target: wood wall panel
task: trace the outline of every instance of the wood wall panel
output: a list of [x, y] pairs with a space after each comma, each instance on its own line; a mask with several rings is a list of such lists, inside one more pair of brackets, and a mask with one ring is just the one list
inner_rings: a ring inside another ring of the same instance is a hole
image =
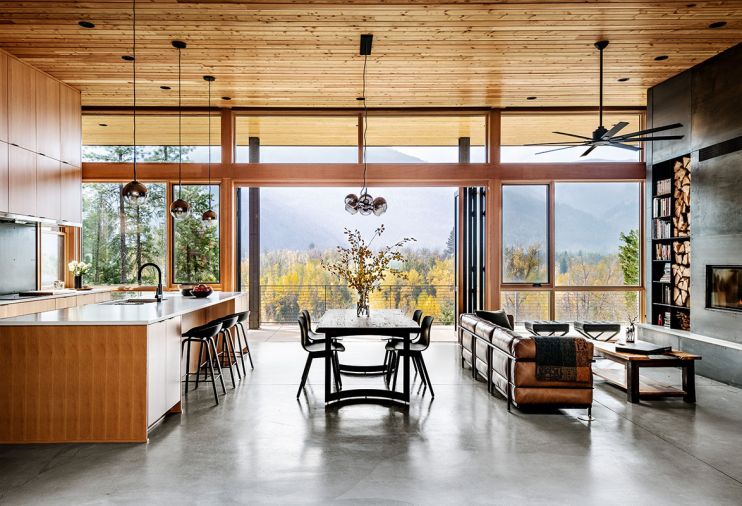
[[23, 148], [11, 145], [9, 148], [9, 212], [24, 215], [35, 216], [37, 209], [37, 197], [36, 154]]
[[51, 219], [56, 221], [60, 219], [61, 213], [61, 198], [62, 194], [61, 179], [62, 175], [60, 162], [51, 158], [36, 154], [36, 184], [37, 204], [36, 215], [43, 218]]
[[0, 141], [8, 142], [8, 61], [8, 57], [4, 52], [0, 51]]
[[61, 186], [62, 203], [60, 217], [61, 220], [77, 224], [82, 222], [82, 192], [81, 188], [82, 176], [82, 169], [77, 166], [73, 166], [65, 163], [61, 163]]
[[10, 143], [32, 151], [36, 151], [36, 89], [38, 71], [14, 58], [9, 58], [8, 66], [9, 70], [8, 75], [8, 137]]
[[146, 410], [146, 327], [37, 326], [33, 327], [5, 327], [0, 334], [0, 366], [7, 381], [0, 384], [0, 443], [19, 442], [25, 443], [62, 441], [73, 442], [145, 442], [147, 435]]
[[42, 73], [37, 71], [36, 76], [36, 149], [38, 153], [60, 161], [61, 150], [60, 146], [61, 142], [60, 103], [60, 89], [62, 85], [57, 81]]
[[9, 186], [9, 174], [8, 157], [9, 145], [0, 140], [0, 212], [8, 212]]
[[61, 85], [60, 90], [60, 117], [61, 133], [60, 160], [75, 167], [80, 167], [81, 163], [81, 146], [82, 142], [81, 115], [81, 99], [79, 91], [68, 86]]

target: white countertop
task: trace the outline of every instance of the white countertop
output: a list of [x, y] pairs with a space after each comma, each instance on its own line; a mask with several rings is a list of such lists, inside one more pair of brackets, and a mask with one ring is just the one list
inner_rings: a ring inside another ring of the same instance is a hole
[[[157, 303], [149, 303], [138, 305], [118, 305], [106, 302], [71, 308], [0, 319], [0, 326], [29, 326], [44, 325], [48, 326], [105, 325], [147, 325], [192, 312], [226, 301], [243, 296], [243, 292], [215, 292], [206, 298], [185, 297], [176, 292], [166, 292], [164, 301]], [[153, 293], [144, 297], [155, 297]]]
[[81, 296], [100, 293], [110, 292], [115, 289], [110, 287], [108, 288], [94, 288], [87, 290], [61, 289], [62, 290], [38, 290], [42, 292], [53, 292], [53, 294], [49, 295], [29, 297], [22, 297], [11, 300], [0, 300], [0, 306], [13, 304], [34, 302], [44, 300], [62, 298], [76, 296]]

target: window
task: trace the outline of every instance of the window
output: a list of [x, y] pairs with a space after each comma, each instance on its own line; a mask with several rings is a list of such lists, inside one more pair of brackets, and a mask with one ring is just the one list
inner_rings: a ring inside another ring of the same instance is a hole
[[640, 286], [640, 183], [555, 183], [555, 285], [568, 286]]
[[[165, 277], [166, 223], [166, 185], [162, 183], [147, 183], [148, 196], [145, 202], [138, 206], [131, 206], [121, 196], [121, 191], [125, 183], [84, 183], [83, 191], [82, 260], [91, 264], [91, 271], [86, 275], [85, 282], [95, 285], [126, 284], [136, 283], [139, 267], [145, 263], [152, 262], [162, 267]], [[157, 280], [156, 272], [148, 268], [143, 274], [143, 284], [155, 284]]]
[[625, 322], [638, 317], [640, 296], [637, 290], [627, 291], [558, 291], [555, 295], [555, 315], [557, 320], [565, 321], [594, 320]]
[[220, 283], [220, 274], [219, 220], [212, 222], [204, 222], [201, 218], [202, 214], [209, 209], [209, 199], [213, 210], [219, 215], [219, 208], [220, 194], [218, 185], [173, 185], [173, 199], [181, 198], [190, 204], [191, 213], [185, 218], [174, 222], [173, 258], [175, 283]]
[[262, 163], [358, 163], [358, 118], [355, 114], [345, 116], [239, 116], [235, 118], [236, 158], [237, 163], [248, 163], [250, 159], [250, 148], [251, 142], [259, 154], [257, 159]]
[[55, 281], [63, 281], [65, 278], [65, 246], [64, 233], [56, 227], [41, 227], [41, 288], [53, 287]]
[[502, 190], [502, 270], [503, 283], [549, 283], [548, 267], [548, 185], [503, 185]]
[[[569, 114], [561, 113], [503, 113], [501, 119], [501, 162], [506, 163], [525, 162], [529, 163], [588, 162], [637, 162], [641, 160], [641, 152], [613, 147], [598, 147], [588, 156], [580, 156], [586, 151], [585, 147], [565, 149], [547, 143], [580, 140], [570, 137], [554, 133], [559, 131], [586, 137], [591, 137], [599, 122], [598, 113], [577, 113]], [[620, 133], [631, 133], [641, 129], [642, 121], [642, 114], [638, 112], [614, 113], [604, 114], [603, 123], [607, 129], [620, 121], [629, 122], [627, 126], [622, 129]], [[560, 149], [548, 153], [538, 153]]]
[[486, 159], [485, 141], [486, 135], [486, 118], [482, 115], [460, 116], [377, 116], [370, 114], [366, 133], [367, 157], [369, 163], [459, 163], [459, 139], [466, 139], [470, 147], [469, 161], [473, 163], [484, 163]]
[[[137, 115], [137, 160], [144, 162], [177, 162], [181, 152], [182, 162], [207, 163], [209, 155], [209, 126], [208, 115], [192, 116], [182, 116], [182, 131], [179, 136], [177, 115]], [[83, 137], [83, 162], [125, 162], [132, 160], [133, 148], [133, 123], [131, 115], [84, 115], [82, 119]], [[211, 115], [211, 158], [213, 162], [220, 162], [221, 122], [219, 116]]]
[[505, 291], [501, 292], [501, 304], [506, 313], [514, 316], [515, 322], [522, 322], [528, 320], [549, 320], [550, 309], [549, 304], [549, 292], [545, 291], [530, 291]]

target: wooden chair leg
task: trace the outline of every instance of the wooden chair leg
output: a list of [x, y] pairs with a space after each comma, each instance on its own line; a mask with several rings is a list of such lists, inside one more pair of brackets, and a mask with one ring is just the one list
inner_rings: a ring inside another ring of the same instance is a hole
[[308, 354], [305, 366], [297, 393], [296, 397], [299, 398], [302, 391], [305, 385], [309, 372], [313, 358], [312, 358], [311, 354]]

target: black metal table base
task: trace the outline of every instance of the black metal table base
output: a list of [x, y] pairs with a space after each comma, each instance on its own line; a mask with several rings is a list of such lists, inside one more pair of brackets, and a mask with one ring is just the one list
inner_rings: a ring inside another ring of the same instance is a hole
[[380, 389], [364, 388], [343, 390], [330, 393], [325, 400], [326, 405], [336, 405], [358, 403], [371, 402], [390, 403], [397, 404], [401, 403], [405, 405], [409, 405], [409, 400], [405, 400], [405, 396], [403, 392]]
[[369, 366], [360, 365], [340, 364], [339, 366], [340, 372], [344, 374], [359, 375], [382, 375], [386, 374], [388, 370], [388, 366], [384, 364], [380, 365], [367, 365]]

